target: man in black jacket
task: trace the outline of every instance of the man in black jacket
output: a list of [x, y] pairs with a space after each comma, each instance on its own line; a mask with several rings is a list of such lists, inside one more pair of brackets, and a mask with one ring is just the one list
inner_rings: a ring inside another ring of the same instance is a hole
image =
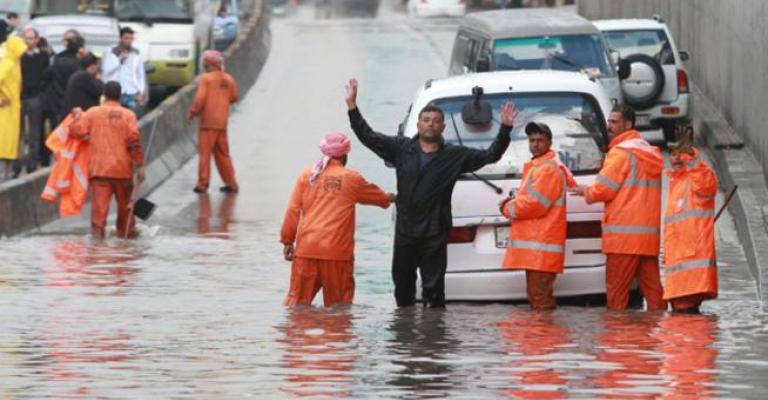
[[81, 61], [83, 70], [77, 72], [72, 75], [67, 83], [64, 104], [59, 120], [63, 120], [73, 109], [78, 107], [85, 111], [100, 104], [100, 98], [105, 87], [100, 79], [100, 70], [98, 60], [95, 56], [88, 54], [83, 57]]
[[84, 44], [84, 40], [76, 30], [69, 30], [64, 35], [65, 50], [55, 55], [51, 66], [43, 78], [45, 85], [45, 93], [43, 97], [46, 114], [51, 120], [53, 128], [59, 124], [62, 118], [67, 114], [69, 110], [65, 112], [62, 109], [64, 105], [64, 99], [68, 82], [72, 75], [80, 69], [81, 65], [81, 55]]
[[447, 237], [452, 226], [451, 199], [454, 185], [461, 174], [475, 171], [488, 164], [497, 162], [509, 146], [512, 127], [517, 111], [510, 102], [501, 108], [501, 124], [497, 137], [487, 150], [482, 150], [444, 143], [442, 133], [445, 127], [443, 111], [438, 107], [428, 106], [420, 111], [417, 123], [418, 134], [412, 138], [389, 136], [374, 132], [366, 122], [357, 107], [356, 99], [358, 86], [357, 81], [352, 79], [347, 86], [346, 100], [350, 122], [353, 130], [360, 141], [385, 161], [394, 165], [396, 170], [398, 192], [396, 201], [397, 209], [396, 228], [392, 269], [396, 301], [399, 308], [415, 304], [417, 267], [422, 277], [422, 296], [428, 307], [445, 307], [444, 283], [447, 261]]

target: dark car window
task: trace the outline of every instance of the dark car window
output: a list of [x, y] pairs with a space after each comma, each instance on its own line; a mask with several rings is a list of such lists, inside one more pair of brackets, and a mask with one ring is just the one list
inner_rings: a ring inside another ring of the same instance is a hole
[[493, 121], [487, 125], [477, 126], [465, 124], [462, 119], [462, 108], [467, 102], [472, 101], [472, 96], [440, 99], [431, 102], [444, 110], [446, 122], [444, 137], [447, 142], [477, 148], [487, 148], [495, 138], [500, 125], [499, 110], [504, 103], [511, 100], [520, 112], [511, 136], [512, 143], [501, 161], [496, 164], [487, 166], [477, 173], [484, 175], [514, 175], [519, 174], [523, 164], [531, 159], [524, 127], [530, 121], [544, 122], [549, 125], [553, 133], [553, 148], [559, 155], [562, 161], [576, 174], [588, 174], [599, 170], [602, 162], [606, 135], [604, 117], [597, 107], [597, 103], [591, 96], [577, 93], [535, 93], [533, 94], [501, 94], [487, 95], [482, 98], [491, 104], [493, 111]]
[[632, 54], [644, 54], [654, 58], [664, 65], [671, 65], [675, 64], [674, 54], [666, 34], [664, 30], [652, 29], [654, 30], [637, 30], [605, 31], [604, 35], [610, 47], [618, 51], [623, 58]]

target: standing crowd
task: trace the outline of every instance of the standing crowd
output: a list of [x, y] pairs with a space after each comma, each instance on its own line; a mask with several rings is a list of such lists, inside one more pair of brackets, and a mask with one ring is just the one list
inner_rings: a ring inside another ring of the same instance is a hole
[[0, 20], [0, 182], [17, 177], [25, 170], [29, 173], [51, 164], [51, 153], [45, 143], [48, 133], [58, 126], [72, 111], [78, 108], [85, 111], [100, 104], [106, 82], [118, 82], [121, 87], [119, 103], [137, 116], [142, 114], [147, 98], [147, 83], [144, 64], [141, 54], [132, 46], [136, 35], [130, 27], [123, 27], [120, 31], [120, 42], [100, 58], [88, 50], [85, 38], [75, 29], [67, 30], [62, 37], [62, 50], [55, 54], [51, 44], [33, 27], [18, 28], [18, 15], [9, 12], [5, 20]]
[[[533, 159], [525, 164], [519, 190], [499, 204], [499, 212], [512, 223], [503, 268], [525, 271], [528, 300], [533, 310], [547, 310], [556, 308], [555, 289], [557, 275], [564, 272], [567, 225], [566, 196], [582, 197], [586, 203], [605, 203], [602, 225], [602, 250], [606, 258], [605, 285], [608, 309], [627, 309], [633, 282], [637, 282], [649, 311], [666, 310], [670, 302], [673, 312], [698, 312], [702, 301], [717, 297], [718, 290], [714, 228], [717, 181], [714, 171], [700, 158], [689, 137], [683, 136], [679, 142], [669, 144], [672, 168], [665, 171], [669, 178], [666, 210], [662, 219], [662, 176], [665, 164], [660, 149], [647, 143], [635, 128], [635, 112], [630, 106], [614, 106], [607, 120], [609, 146], [603, 165], [591, 186], [581, 186], [551, 148], [553, 133], [548, 125], [533, 120], [524, 127]], [[386, 208], [393, 202], [397, 204], [392, 270], [395, 302], [399, 308], [414, 305], [418, 270], [424, 307], [445, 308], [445, 277], [447, 265], [447, 239], [452, 226], [451, 201], [454, 185], [461, 174], [470, 173], [498, 161], [507, 149], [517, 110], [510, 102], [500, 109], [501, 124], [495, 140], [485, 151], [444, 142], [442, 134], [446, 124], [441, 108], [428, 105], [419, 112], [415, 137], [390, 136], [375, 132], [366, 122], [357, 105], [358, 82], [352, 79], [347, 86], [346, 101], [351, 127], [360, 142], [397, 170], [397, 194], [387, 194], [345, 166], [351, 143], [341, 132], [328, 135], [320, 146], [323, 157], [300, 176], [293, 191], [280, 236], [285, 259], [293, 263], [286, 305], [309, 304], [322, 288], [325, 306], [352, 303], [354, 292], [353, 263], [354, 207], [357, 202]], [[665, 285], [661, 281], [659, 258], [662, 242]]]

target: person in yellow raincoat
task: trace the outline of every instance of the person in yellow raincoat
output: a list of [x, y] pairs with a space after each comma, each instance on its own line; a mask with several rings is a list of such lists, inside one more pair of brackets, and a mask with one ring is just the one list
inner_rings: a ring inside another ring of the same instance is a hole
[[28, 47], [20, 37], [10, 36], [0, 48], [2, 55], [0, 62], [0, 162], [0, 180], [9, 178], [12, 171], [12, 161], [18, 158], [19, 154], [20, 121], [21, 103], [21, 72], [20, 59]]

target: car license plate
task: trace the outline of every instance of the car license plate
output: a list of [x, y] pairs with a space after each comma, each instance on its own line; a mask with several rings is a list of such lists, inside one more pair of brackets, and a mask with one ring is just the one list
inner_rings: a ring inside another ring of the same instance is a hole
[[509, 244], [509, 226], [500, 226], [495, 228], [495, 243], [497, 248], [507, 248]]
[[641, 127], [646, 127], [650, 126], [650, 115], [637, 115], [636, 118], [636, 126]]

